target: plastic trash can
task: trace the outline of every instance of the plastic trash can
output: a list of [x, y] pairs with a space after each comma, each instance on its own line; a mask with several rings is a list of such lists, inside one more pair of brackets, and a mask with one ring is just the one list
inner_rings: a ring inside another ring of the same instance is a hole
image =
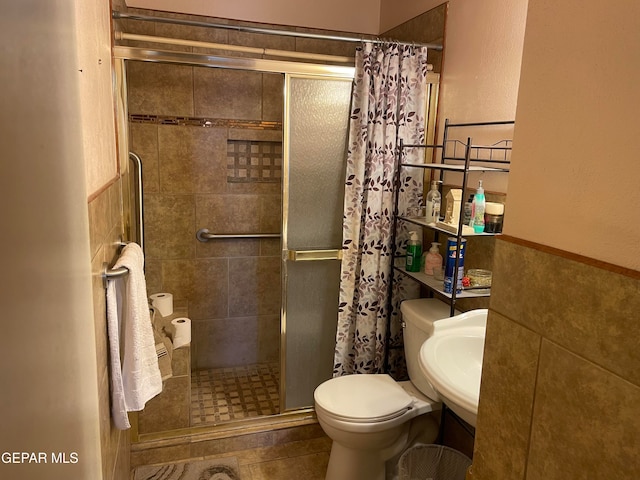
[[467, 456], [460, 452], [447, 446], [430, 444], [424, 445], [415, 445], [402, 454], [399, 460], [398, 469], [398, 480], [465, 480], [466, 473], [468, 468], [472, 462]]

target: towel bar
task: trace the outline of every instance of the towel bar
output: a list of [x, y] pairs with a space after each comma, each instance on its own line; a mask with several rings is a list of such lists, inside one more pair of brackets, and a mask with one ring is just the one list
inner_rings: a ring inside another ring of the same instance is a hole
[[[108, 263], [104, 262], [103, 265], [103, 274], [102, 272], [103, 285], [106, 290], [108, 282], [111, 279], [122, 277], [128, 274], [129, 270], [125, 267], [121, 267], [113, 269], [108, 268]], [[119, 247], [124, 247], [128, 242], [119, 241], [118, 244]]]
[[102, 276], [104, 288], [106, 289], [109, 280], [125, 276], [130, 272], [126, 267], [121, 267], [113, 269], [109, 269], [106, 262], [103, 264], [104, 268]]

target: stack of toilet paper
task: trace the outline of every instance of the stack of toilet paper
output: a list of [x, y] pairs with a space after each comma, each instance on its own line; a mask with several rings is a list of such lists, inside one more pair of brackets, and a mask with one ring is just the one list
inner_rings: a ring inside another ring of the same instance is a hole
[[180, 317], [175, 319], [171, 322], [173, 329], [173, 348], [176, 349], [186, 345], [189, 345], [191, 341], [191, 319], [184, 317]]
[[[172, 337], [173, 349], [175, 349], [190, 344], [191, 340], [191, 319], [184, 317], [181, 317], [171, 320], [171, 332], [166, 333]], [[160, 316], [165, 317], [172, 316], [174, 311], [173, 306], [173, 295], [170, 293], [162, 292], [154, 294], [149, 297], [151, 304], [156, 310]]]
[[168, 293], [157, 293], [150, 296], [151, 304], [158, 312], [162, 317], [166, 317], [173, 314], [173, 298], [172, 294]]

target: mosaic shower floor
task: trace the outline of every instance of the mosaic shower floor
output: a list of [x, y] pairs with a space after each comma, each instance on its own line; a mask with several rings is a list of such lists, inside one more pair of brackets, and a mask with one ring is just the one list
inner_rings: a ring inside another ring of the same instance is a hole
[[192, 372], [191, 411], [191, 426], [199, 426], [275, 414], [279, 413], [279, 363], [269, 363], [227, 368], [197, 370]]

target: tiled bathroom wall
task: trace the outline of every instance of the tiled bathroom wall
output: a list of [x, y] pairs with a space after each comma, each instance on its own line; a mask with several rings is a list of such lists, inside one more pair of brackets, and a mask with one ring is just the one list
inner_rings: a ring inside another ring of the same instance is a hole
[[102, 280], [104, 264], [112, 265], [117, 256], [117, 243], [122, 237], [121, 180], [118, 180], [97, 194], [88, 204], [93, 278], [93, 296], [99, 388], [99, 398], [100, 422], [103, 480], [128, 479], [129, 463], [130, 435], [128, 431], [116, 430], [111, 419], [111, 406], [106, 315], [106, 295]]
[[281, 124], [283, 97], [283, 79], [281, 75], [135, 62], [127, 62], [131, 149], [140, 155], [143, 165], [145, 243], [149, 292], [171, 292], [176, 304], [186, 306], [192, 322], [192, 366], [196, 369], [221, 367], [275, 361], [279, 358], [280, 260], [278, 239], [212, 240], [205, 244], [196, 239], [196, 231], [205, 227], [213, 233], [279, 233], [281, 220]]
[[[444, 3], [382, 34], [382, 38], [392, 38], [398, 40], [425, 43], [433, 43], [442, 45], [444, 42], [444, 34], [448, 3]], [[431, 48], [428, 52], [428, 62], [432, 64], [436, 73], [441, 73], [442, 69], [443, 51], [439, 51]]]
[[640, 335], [640, 277], [638, 273], [504, 236], [496, 245], [495, 272], [488, 323], [474, 460], [474, 479], [549, 480], [575, 478], [636, 478], [640, 468], [637, 439], [640, 428], [640, 351], [637, 346]]

